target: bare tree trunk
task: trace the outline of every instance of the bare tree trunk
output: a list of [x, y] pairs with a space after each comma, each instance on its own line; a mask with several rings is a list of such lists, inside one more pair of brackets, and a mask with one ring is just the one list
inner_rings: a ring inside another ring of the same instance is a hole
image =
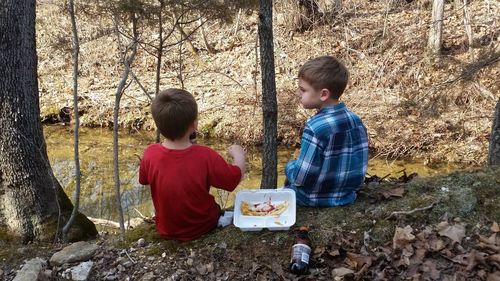
[[[174, 13], [174, 28], [178, 30], [180, 32], [181, 36], [180, 42], [186, 41], [187, 43], [188, 49], [189, 49], [191, 53], [196, 54], [198, 54], [197, 53], [196, 49], [192, 43], [189, 35], [185, 33], [184, 29], [183, 29], [179, 23], [180, 22], [180, 18]], [[183, 15], [183, 13], [180, 14]]]
[[[116, 90], [114, 111], [113, 118], [113, 160], [114, 172], [115, 190], [116, 202], [119, 214], [119, 220], [122, 238], [124, 237], [125, 231], [123, 209], [121, 203], [121, 184], [119, 172], [119, 146], [118, 141], [119, 117], [118, 119], [121, 98], [126, 85], [131, 66], [136, 54], [138, 41], [137, 22], [135, 14], [132, 14], [132, 18], [133, 34], [132, 41], [125, 51], [123, 60], [124, 68], [121, 79]], [[128, 49], [131, 49], [130, 54], [127, 58]]]
[[216, 51], [210, 44], [207, 39], [205, 31], [203, 26], [206, 21], [204, 22], [202, 17], [200, 15], [200, 18], [198, 22], [200, 27], [200, 29], [204, 43], [207, 49], [210, 54], [215, 54], [216, 52]]
[[182, 37], [183, 39], [182, 31], [181, 34], [181, 39], [179, 42], [179, 60], [178, 73], [177, 77], [181, 85], [181, 89], [185, 90], [183, 74], [182, 70], [183, 66], [183, 56], [182, 58], [183, 53], [182, 48], [183, 50], [183, 42]]
[[237, 18], [236, 20], [234, 32], [233, 36], [235, 36], [237, 33], [239, 29], [239, 24], [242, 10], [241, 7], [238, 11]]
[[68, 241], [68, 231], [76, 218], [79, 209], [80, 195], [81, 184], [80, 183], [81, 177], [80, 172], [79, 149], [79, 123], [78, 100], [78, 78], [79, 56], [79, 42], [74, 5], [74, 0], [69, 0], [69, 11], [72, 29], [73, 49], [73, 53], [72, 57], [73, 61], [73, 94], [74, 116], [74, 150], [75, 172], [75, 183], [76, 181], [74, 204], [73, 210], [70, 218], [64, 227], [62, 233], [63, 241]]
[[[159, 17], [158, 36], [159, 34], [159, 44], [157, 50], [157, 61], [156, 70], [155, 91], [155, 96], [159, 94], [161, 68], [162, 61], [163, 47], [164, 42], [163, 35], [163, 18], [164, 0], [159, 0], [160, 4]], [[157, 128], [156, 131], [156, 143], [160, 143], [160, 132]]]
[[489, 151], [488, 164], [491, 166], [500, 166], [500, 98], [497, 102], [497, 103], [494, 115], [494, 121], [493, 119], [492, 129], [489, 147]]
[[439, 54], [441, 52], [442, 42], [443, 21], [444, 7], [444, 0], [433, 0], [431, 25], [428, 44], [428, 47], [431, 52], [435, 54]]
[[[20, 1], [8, 0], [2, 2], [0, 10], [0, 85], [0, 222], [0, 232], [19, 238], [24, 242], [39, 240], [49, 240], [59, 235], [59, 221], [65, 222], [70, 216], [73, 206], [54, 176], [48, 160], [40, 119], [37, 73], [37, 63], [35, 29], [35, 0]], [[94, 237], [97, 233], [95, 225], [80, 213], [68, 233], [68, 240], [73, 241]]]
[[262, 91], [263, 118], [264, 126], [263, 155], [262, 159], [263, 165], [262, 173], [261, 188], [277, 188], [277, 111], [276, 88], [275, 75], [274, 52], [272, 25], [272, 0], [260, 0], [258, 33], [259, 33], [261, 63]]
[[463, 8], [464, 26], [466, 35], [468, 40], [468, 44], [469, 50], [471, 53], [472, 54], [473, 37], [471, 25], [470, 20], [470, 15], [468, 11], [468, 5], [467, 0], [463, 0]]
[[332, 10], [335, 12], [337, 12], [341, 10], [343, 6], [342, 4], [342, 0], [332, 0], [332, 7], [333, 5]]

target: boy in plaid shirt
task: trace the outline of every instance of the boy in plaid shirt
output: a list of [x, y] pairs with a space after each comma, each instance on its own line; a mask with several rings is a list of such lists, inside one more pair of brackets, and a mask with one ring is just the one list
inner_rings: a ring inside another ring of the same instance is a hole
[[323, 56], [308, 61], [299, 69], [299, 87], [298, 92], [301, 104], [307, 109], [318, 109], [317, 113], [307, 120], [302, 136], [300, 154], [297, 159], [288, 162], [285, 169], [286, 178], [285, 187], [292, 189], [296, 192], [297, 204], [304, 206], [338, 206], [353, 203], [356, 198], [356, 192], [363, 182], [367, 168], [368, 156], [368, 142], [367, 131], [360, 118], [348, 109], [344, 103], [338, 100], [345, 90], [348, 80], [348, 72], [345, 66], [335, 58], [331, 56]]

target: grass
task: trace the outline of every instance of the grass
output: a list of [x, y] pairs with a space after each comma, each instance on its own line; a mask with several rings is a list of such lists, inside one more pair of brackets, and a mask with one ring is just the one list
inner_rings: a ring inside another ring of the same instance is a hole
[[[180, 248], [203, 248], [209, 245], [224, 243], [230, 248], [237, 248], [246, 245], [258, 245], [263, 240], [271, 241], [278, 246], [288, 245], [292, 242], [293, 233], [298, 226], [305, 225], [310, 227], [313, 240], [317, 245], [327, 245], [344, 233], [354, 234], [362, 241], [364, 231], [369, 232], [375, 244], [383, 244], [391, 240], [396, 226], [411, 225], [415, 228], [421, 228], [426, 225], [435, 224], [441, 221], [445, 217], [450, 218], [458, 218], [472, 227], [479, 225], [488, 225], [493, 221], [500, 221], [499, 199], [500, 175], [499, 171], [494, 169], [484, 169], [468, 172], [458, 172], [443, 176], [424, 178], [417, 178], [404, 186], [406, 192], [402, 198], [383, 199], [379, 192], [396, 187], [394, 184], [382, 184], [376, 187], [366, 188], [355, 203], [349, 206], [332, 208], [298, 208], [296, 224], [291, 230], [274, 232], [265, 230], [257, 232], [243, 232], [233, 226], [219, 228], [195, 241], [182, 243], [163, 240], [156, 234], [153, 224], [143, 225], [127, 233], [126, 245], [143, 238], [160, 246], [148, 252], [152, 255], [160, 255], [164, 252], [175, 251]], [[387, 219], [392, 212], [399, 211], [408, 211], [430, 205], [432, 203], [437, 203], [432, 209], [416, 212], [410, 215], [399, 216], [395, 219]]]

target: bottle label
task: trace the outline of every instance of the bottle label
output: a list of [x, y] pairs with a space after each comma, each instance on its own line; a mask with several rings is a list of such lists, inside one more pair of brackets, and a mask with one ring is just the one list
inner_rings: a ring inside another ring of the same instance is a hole
[[308, 245], [302, 244], [296, 244], [292, 246], [292, 263], [294, 260], [299, 261], [299, 260], [307, 264], [309, 264], [309, 256], [310, 258], [311, 249]]

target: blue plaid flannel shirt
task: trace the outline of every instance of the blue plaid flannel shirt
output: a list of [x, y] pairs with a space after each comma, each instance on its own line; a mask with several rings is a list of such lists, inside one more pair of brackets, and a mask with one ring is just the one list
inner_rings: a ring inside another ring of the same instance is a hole
[[354, 113], [348, 110], [344, 102], [339, 104], [321, 109], [306, 122], [301, 142], [300, 154], [297, 159], [288, 162], [285, 169], [287, 181], [284, 187], [295, 190], [298, 205], [307, 206], [338, 206], [353, 203], [356, 198], [356, 192], [364, 181], [368, 160], [368, 142], [367, 131], [360, 118]]

